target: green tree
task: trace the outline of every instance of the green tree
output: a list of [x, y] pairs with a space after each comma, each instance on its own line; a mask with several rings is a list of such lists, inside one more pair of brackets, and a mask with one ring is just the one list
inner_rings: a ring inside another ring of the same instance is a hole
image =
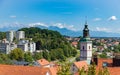
[[42, 53], [43, 52], [35, 52], [33, 56], [34, 60], [39, 60], [39, 59], [43, 58]]
[[98, 56], [101, 58], [107, 58], [107, 54], [105, 53], [103, 53]]
[[60, 67], [58, 72], [57, 75], [72, 75], [70, 71], [70, 63], [68, 64], [64, 63], [66, 64], [61, 65], [61, 67]]
[[46, 60], [50, 60], [50, 56], [49, 51], [45, 50], [44, 52], [43, 50], [43, 58], [48, 59]]
[[80, 70], [79, 68], [79, 75], [87, 75], [87, 74], [84, 67], [83, 66]]
[[15, 60], [20, 61], [24, 59], [24, 54], [23, 50], [22, 50], [18, 48], [17, 48], [13, 50], [12, 50], [9, 55], [12, 60]]
[[93, 64], [89, 66], [88, 69], [88, 73], [86, 74], [91, 75], [96, 75], [96, 68], [95, 64]]
[[31, 63], [33, 61], [32, 54], [30, 52], [26, 52], [25, 54], [24, 52], [24, 60]]
[[110, 75], [110, 73], [107, 68], [106, 66], [103, 70], [103, 75]]
[[101, 69], [99, 69], [98, 74], [99, 75], [110, 75], [110, 73], [107, 68], [106, 66], [105, 68]]
[[12, 61], [8, 58], [7, 54], [1, 53], [0, 54], [0, 64], [12, 64]]

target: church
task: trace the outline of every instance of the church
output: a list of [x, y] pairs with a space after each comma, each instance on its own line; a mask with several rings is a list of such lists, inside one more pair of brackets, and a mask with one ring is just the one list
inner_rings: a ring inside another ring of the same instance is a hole
[[92, 41], [91, 41], [88, 27], [87, 23], [86, 21], [83, 31], [83, 36], [80, 40], [80, 61], [86, 61], [88, 65], [89, 64], [90, 64], [92, 57]]
[[74, 62], [71, 67], [71, 71], [73, 74], [77, 72], [79, 72], [77, 71], [83, 67], [84, 67], [86, 71], [88, 69], [88, 65], [92, 64], [91, 63], [92, 57], [92, 41], [91, 41], [88, 27], [87, 22], [86, 22], [84, 26], [83, 32], [83, 36], [80, 40], [80, 61]]

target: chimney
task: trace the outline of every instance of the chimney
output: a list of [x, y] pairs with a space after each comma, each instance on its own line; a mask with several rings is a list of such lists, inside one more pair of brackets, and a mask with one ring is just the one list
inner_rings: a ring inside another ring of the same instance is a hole
[[41, 63], [43, 61], [41, 58]]

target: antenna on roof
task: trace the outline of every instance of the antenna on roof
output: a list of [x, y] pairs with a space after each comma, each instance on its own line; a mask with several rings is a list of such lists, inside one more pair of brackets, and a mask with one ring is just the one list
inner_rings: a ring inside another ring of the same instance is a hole
[[85, 16], [85, 25], [87, 25], [87, 16]]

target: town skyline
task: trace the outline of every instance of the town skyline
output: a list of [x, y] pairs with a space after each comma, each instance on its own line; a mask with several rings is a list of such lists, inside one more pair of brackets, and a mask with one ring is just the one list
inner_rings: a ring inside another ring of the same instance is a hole
[[101, 31], [108, 32], [119, 33], [120, 29], [119, 23], [120, 25], [119, 15], [120, 11], [119, 6], [119, 0], [110, 0], [112, 1], [107, 0], [103, 1], [105, 0], [98, 1], [92, 0], [91, 1], [87, 0], [82, 1], [80, 0], [64, 0], [60, 1], [52, 0], [32, 0], [28, 1], [18, 0], [1, 0], [0, 3], [0, 12], [1, 10], [0, 19], [0, 28], [5, 29], [10, 27], [14, 29], [14, 28], [19, 27], [25, 27], [37, 25], [48, 26], [56, 26], [60, 28], [67, 28], [71, 30], [76, 31], [82, 30], [83, 27], [85, 22], [85, 16], [89, 17], [87, 19], [89, 27], [91, 30], [92, 31]]

